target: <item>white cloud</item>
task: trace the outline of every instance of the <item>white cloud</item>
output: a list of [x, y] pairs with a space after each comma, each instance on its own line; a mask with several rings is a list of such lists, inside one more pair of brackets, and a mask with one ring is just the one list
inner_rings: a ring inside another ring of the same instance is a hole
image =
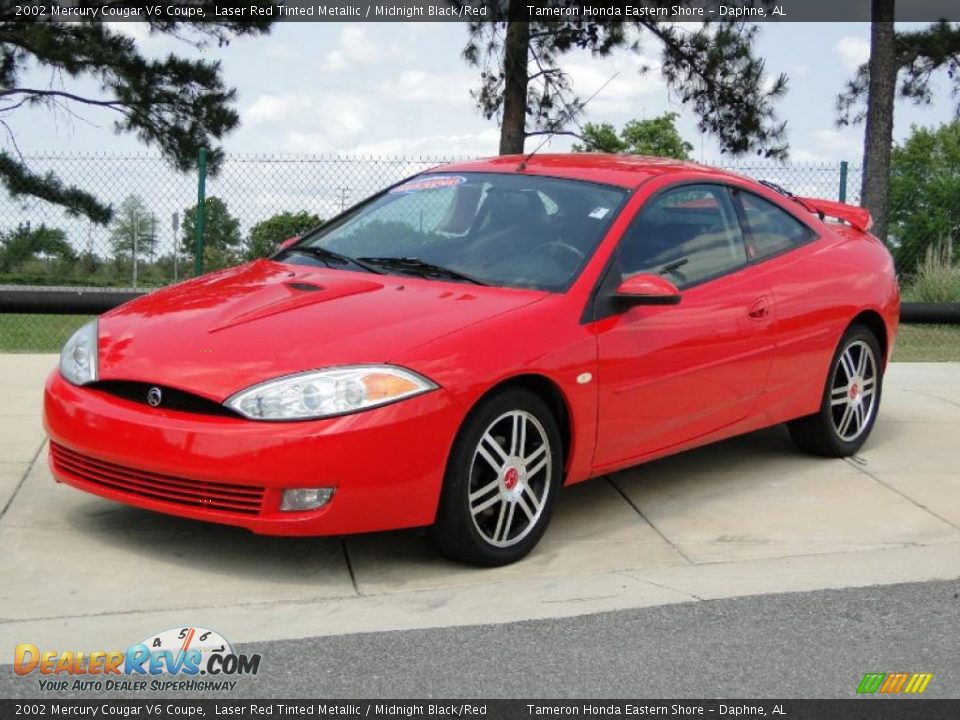
[[[573, 59], [562, 66], [571, 79], [572, 88], [580, 99], [585, 100], [596, 94], [587, 106], [588, 110], [600, 113], [635, 112], [639, 109], [636, 103], [639, 99], [657, 94], [666, 87], [659, 73], [659, 63], [634, 53], [620, 52], [598, 61], [585, 55], [582, 59]], [[642, 68], [648, 68], [647, 73], [641, 74]]]
[[467, 105], [471, 104], [470, 90], [475, 84], [475, 77], [464, 72], [442, 73], [430, 73], [419, 70], [406, 70], [380, 86], [380, 90], [384, 95], [403, 100], [449, 105]]
[[355, 154], [377, 156], [399, 155], [406, 156], [442, 156], [471, 157], [496, 155], [500, 136], [499, 129], [490, 128], [478, 132], [452, 135], [417, 136], [406, 138], [393, 138], [371, 143], [362, 144], [351, 148], [350, 152]]
[[263, 56], [275, 60], [290, 60], [296, 57], [296, 54], [291, 46], [285, 43], [279, 42], [273, 42], [264, 46], [263, 51]]
[[323, 66], [329, 70], [342, 70], [358, 65], [367, 65], [377, 62], [381, 57], [381, 53], [378, 47], [370, 38], [365, 28], [353, 25], [348, 25], [341, 30], [338, 47], [332, 50], [325, 56]]
[[834, 51], [840, 58], [845, 67], [849, 70], [855, 70], [868, 60], [870, 56], [870, 46], [869, 41], [864, 38], [855, 36], [843, 36], [834, 47]]
[[820, 154], [819, 154], [802, 149], [790, 149], [790, 162], [826, 162], [830, 159]]
[[[284, 152], [322, 153], [341, 148], [353, 141], [367, 129], [370, 115], [370, 104], [366, 98], [347, 95], [326, 95], [314, 96], [300, 93], [281, 95], [265, 94], [258, 97], [246, 110], [243, 117], [245, 125], [257, 128], [261, 142], [279, 142]], [[279, 134], [278, 140], [263, 140], [271, 130]]]
[[316, 154], [329, 152], [342, 149], [346, 143], [357, 136], [365, 129], [366, 125], [364, 118], [357, 113], [341, 109], [326, 116], [323, 126], [323, 130], [318, 132], [307, 132], [295, 130], [289, 130], [283, 135], [282, 146], [284, 152]]
[[283, 121], [295, 113], [309, 111], [315, 103], [314, 99], [302, 94], [277, 95], [269, 94], [264, 94], [259, 96], [245, 112], [244, 117], [246, 123], [253, 125]]
[[854, 132], [842, 132], [832, 129], [818, 129], [813, 132], [815, 141], [820, 148], [833, 156], [843, 159], [857, 159], [862, 151], [862, 138]]
[[325, 133], [307, 133], [296, 131], [288, 131], [284, 136], [282, 143], [284, 152], [314, 154], [323, 154], [333, 151], [335, 148], [330, 139]]

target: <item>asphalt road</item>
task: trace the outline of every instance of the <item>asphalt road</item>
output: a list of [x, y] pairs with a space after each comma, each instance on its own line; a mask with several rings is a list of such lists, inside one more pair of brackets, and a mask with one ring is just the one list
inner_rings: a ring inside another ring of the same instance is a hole
[[[494, 698], [503, 697], [570, 698], [802, 698], [807, 697], [850, 698], [865, 672], [932, 672], [934, 676], [924, 696], [933, 698], [960, 697], [960, 580], [956, 580], [695, 602], [569, 618], [496, 625], [360, 634], [260, 643], [239, 648], [264, 656], [259, 676], [242, 680], [235, 692], [221, 697], [278, 698]], [[8, 666], [0, 670], [0, 697], [38, 697], [36, 681], [16, 679]]]

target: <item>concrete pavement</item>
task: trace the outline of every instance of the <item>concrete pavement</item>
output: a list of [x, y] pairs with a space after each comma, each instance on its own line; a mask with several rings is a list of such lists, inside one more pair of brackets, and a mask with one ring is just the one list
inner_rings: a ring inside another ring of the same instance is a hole
[[39, 405], [43, 378], [56, 363], [55, 356], [0, 355], [0, 497], [0, 648], [27, 641], [51, 647], [121, 647], [164, 628], [190, 624], [214, 628], [236, 643], [370, 631], [509, 622], [758, 594], [960, 578], [960, 484], [956, 470], [960, 456], [960, 364], [894, 364], [888, 374], [879, 422], [861, 454], [847, 461], [814, 459], [798, 453], [782, 428], [773, 428], [576, 486], [561, 493], [553, 523], [538, 549], [525, 562], [494, 570], [467, 569], [435, 557], [418, 530], [338, 539], [258, 537], [241, 530], [177, 519], [116, 504], [55, 484], [47, 471]]

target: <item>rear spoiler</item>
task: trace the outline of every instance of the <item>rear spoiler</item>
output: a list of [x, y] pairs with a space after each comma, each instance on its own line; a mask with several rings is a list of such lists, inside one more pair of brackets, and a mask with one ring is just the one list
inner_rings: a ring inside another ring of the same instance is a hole
[[823, 219], [825, 216], [844, 221], [859, 231], [866, 232], [872, 225], [872, 218], [869, 212], [864, 208], [854, 206], [839, 202], [813, 198], [801, 197], [794, 198], [809, 210], [818, 215]]

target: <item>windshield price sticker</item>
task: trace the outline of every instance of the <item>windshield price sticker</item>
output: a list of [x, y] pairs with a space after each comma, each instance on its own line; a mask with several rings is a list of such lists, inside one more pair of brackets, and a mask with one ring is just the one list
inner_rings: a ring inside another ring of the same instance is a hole
[[390, 190], [389, 193], [406, 193], [447, 188], [456, 186], [466, 182], [466, 178], [462, 176], [443, 176], [429, 177], [430, 176], [416, 179], [402, 184]]

